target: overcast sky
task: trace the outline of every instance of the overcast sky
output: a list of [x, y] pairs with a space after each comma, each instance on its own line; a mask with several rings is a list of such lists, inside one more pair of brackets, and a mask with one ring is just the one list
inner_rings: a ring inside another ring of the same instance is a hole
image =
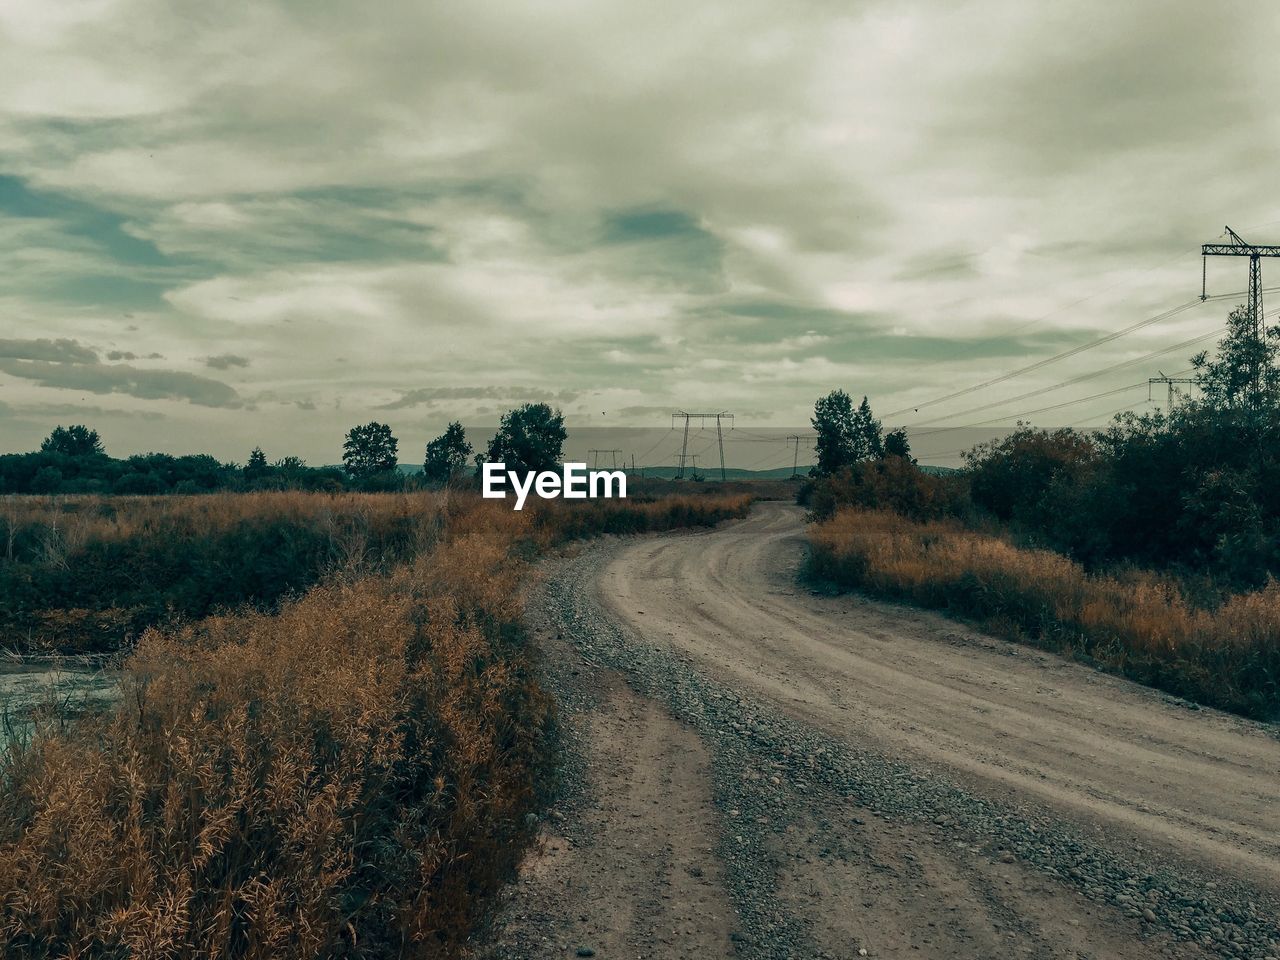
[[[738, 427], [805, 425], [815, 396], [841, 386], [887, 413], [986, 380], [1188, 301], [1200, 294], [1199, 246], [1230, 225], [1258, 242], [1280, 240], [1279, 20], [1269, 2], [828, 2], [621, 0], [523, 3], [331, 2], [184, 3], [165, 0], [8, 0], [0, 5], [0, 450], [30, 449], [58, 421], [97, 425], [111, 453], [207, 451], [242, 462], [251, 447], [335, 463], [345, 428], [375, 417], [393, 425], [408, 463], [449, 418], [484, 424], [525, 399], [557, 403], [575, 426], [666, 426], [672, 408], [730, 409]], [[1111, 343], [955, 401], [887, 420], [920, 424], [1129, 360], [1215, 329], [1228, 305], [1209, 303]], [[1188, 349], [1034, 398], [947, 421], [968, 424], [1072, 400], [1184, 367]], [[1143, 389], [1035, 416], [1047, 423], [1080, 422], [1147, 399]], [[1242, 260], [1210, 263], [1210, 292], [1240, 291], [1247, 275]]]

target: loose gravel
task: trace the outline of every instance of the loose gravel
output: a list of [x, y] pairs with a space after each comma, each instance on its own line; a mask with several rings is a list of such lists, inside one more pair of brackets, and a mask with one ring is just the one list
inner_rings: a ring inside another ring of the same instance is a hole
[[[694, 728], [713, 753], [715, 801], [726, 817], [720, 850], [740, 925], [732, 940], [742, 957], [774, 960], [813, 955], [811, 931], [779, 902], [777, 872], [767, 847], [793, 823], [792, 811], [821, 809], [825, 798], [854, 803], [873, 816], [895, 822], [920, 825], [995, 860], [1016, 861], [1076, 887], [1089, 900], [1121, 910], [1147, 937], [1161, 937], [1171, 953], [1182, 943], [1198, 945], [1219, 956], [1256, 959], [1280, 958], [1280, 905], [1229, 879], [1201, 874], [1187, 865], [1169, 863], [1153, 852], [1117, 850], [1100, 831], [1094, 834], [1031, 804], [1014, 806], [975, 794], [940, 771], [826, 736], [764, 704], [744, 697], [703, 675], [685, 659], [646, 641], [605, 614], [589, 588], [608, 556], [607, 547], [595, 547], [572, 559], [553, 563], [530, 608], [577, 649], [586, 664], [623, 673], [636, 691], [665, 705], [672, 715]], [[586, 708], [590, 694], [573, 674], [572, 664], [548, 664], [548, 681], [567, 715]], [[561, 810], [570, 811], [585, 799], [576, 791], [580, 756], [566, 723]]]

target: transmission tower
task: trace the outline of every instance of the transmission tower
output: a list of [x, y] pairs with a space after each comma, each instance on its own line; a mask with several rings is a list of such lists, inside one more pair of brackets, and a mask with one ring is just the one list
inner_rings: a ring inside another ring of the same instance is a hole
[[[1247, 242], [1228, 226], [1224, 229], [1230, 240], [1225, 243], [1202, 244], [1202, 301], [1207, 299], [1207, 256], [1249, 257], [1248, 315], [1253, 336], [1260, 346], [1263, 338], [1263, 310], [1260, 257], [1280, 257], [1280, 245], [1255, 245]], [[1260, 385], [1262, 372], [1260, 368], [1253, 371], [1255, 388]]]
[[1174, 397], [1182, 391], [1177, 390], [1175, 385], [1193, 385], [1197, 382], [1195, 378], [1189, 377], [1172, 377], [1165, 375], [1161, 372], [1161, 376], [1154, 378], [1149, 378], [1149, 400], [1153, 399], [1151, 389], [1157, 383], [1167, 384], [1167, 411], [1171, 413], [1174, 405]]
[[817, 439], [816, 435], [788, 435], [786, 439], [794, 443], [793, 472], [791, 478], [793, 479], [799, 476], [798, 469], [798, 458], [799, 446], [801, 441], [813, 440]]
[[593, 458], [592, 464], [593, 469], [598, 467], [598, 462], [600, 454], [612, 456], [612, 469], [617, 469], [617, 455], [623, 452], [621, 449], [589, 449], [588, 452]]
[[697, 478], [697, 463], [698, 455], [688, 455], [681, 453], [678, 457], [678, 471], [675, 479], [683, 479], [685, 468], [688, 463], [692, 463], [692, 476]]
[[688, 443], [690, 424], [692, 420], [697, 419], [702, 427], [709, 420], [715, 420], [719, 451], [721, 478], [723, 482], [726, 478], [722, 422], [727, 420], [732, 426], [734, 415], [726, 412], [704, 413], [679, 411], [672, 414], [672, 427], [675, 428], [676, 420], [682, 417], [684, 421], [683, 432], [683, 438], [678, 471], [676, 479], [683, 479]]

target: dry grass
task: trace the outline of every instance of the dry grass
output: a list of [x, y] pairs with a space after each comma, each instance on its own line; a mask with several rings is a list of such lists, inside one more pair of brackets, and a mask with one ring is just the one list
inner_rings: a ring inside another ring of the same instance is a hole
[[90, 544], [118, 542], [136, 537], [161, 534], [195, 539], [247, 522], [266, 521], [314, 525], [331, 529], [335, 537], [363, 525], [369, 529], [388, 528], [407, 520], [419, 521], [438, 512], [447, 495], [428, 492], [378, 494], [289, 492], [225, 493], [182, 496], [6, 496], [0, 499], [0, 547], [6, 560], [43, 559], [58, 563]]
[[441, 531], [449, 501], [445, 495], [426, 493], [369, 495], [280, 492], [157, 497], [7, 497], [0, 508], [0, 643], [25, 651], [104, 652], [123, 647], [149, 626], [253, 603], [268, 607], [334, 573], [355, 574], [388, 567], [429, 549]]
[[[109, 715], [47, 725], [0, 764], [0, 939], [6, 957], [166, 957], [185, 958], [446, 957], [454, 955], [526, 848], [540, 777], [551, 747], [552, 707], [534, 678], [534, 651], [519, 626], [519, 596], [529, 554], [587, 531], [573, 506], [550, 504], [522, 514], [468, 494], [429, 499], [418, 519], [432, 528], [415, 557], [390, 569], [334, 575], [271, 614], [250, 610], [212, 616], [179, 628], [148, 631], [124, 667], [124, 698]], [[638, 508], [646, 523], [706, 522], [747, 504], [701, 497], [700, 506], [595, 504], [589, 524], [603, 530], [614, 513]], [[366, 495], [358, 501], [376, 514], [400, 511], [416, 496]], [[231, 504], [186, 506], [204, 519], [258, 508]], [[291, 506], [310, 508], [308, 495], [284, 494]]]
[[1127, 571], [1114, 575], [1092, 575], [1072, 560], [1050, 551], [1026, 549], [948, 521], [916, 522], [888, 512], [845, 510], [811, 529], [812, 570], [817, 576], [845, 585], [978, 619], [1005, 634], [1089, 659], [1140, 681], [1212, 705], [1262, 719], [1280, 716], [1280, 584], [1271, 581], [1262, 590], [1233, 597], [1213, 611], [1192, 607], [1174, 579], [1144, 571]]

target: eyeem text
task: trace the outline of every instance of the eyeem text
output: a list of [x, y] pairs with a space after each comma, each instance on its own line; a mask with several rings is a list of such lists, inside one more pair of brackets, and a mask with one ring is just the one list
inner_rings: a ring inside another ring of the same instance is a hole
[[562, 465], [562, 472], [548, 471], [522, 473], [507, 470], [504, 463], [484, 463], [482, 470], [482, 497], [493, 499], [506, 499], [508, 484], [515, 494], [514, 510], [522, 510], [530, 491], [545, 500], [560, 497], [567, 499], [608, 498], [626, 498], [626, 473], [620, 470], [588, 470], [585, 463], [566, 463]]

